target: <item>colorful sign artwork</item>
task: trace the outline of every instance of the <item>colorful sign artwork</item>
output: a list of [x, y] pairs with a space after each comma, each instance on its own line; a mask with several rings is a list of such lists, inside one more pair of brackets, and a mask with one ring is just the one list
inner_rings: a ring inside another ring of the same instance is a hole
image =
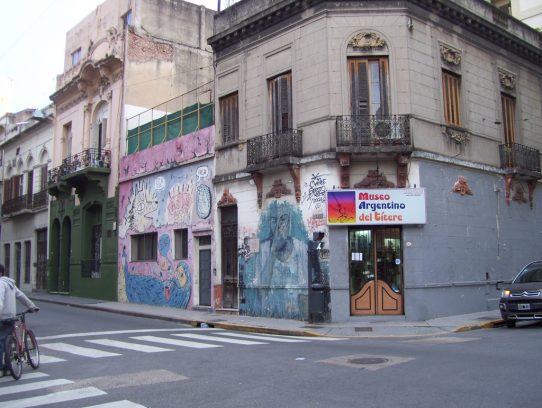
[[328, 225], [357, 225], [426, 224], [425, 189], [421, 188], [413, 189], [379, 189], [357, 190], [336, 190], [327, 192], [327, 203]]

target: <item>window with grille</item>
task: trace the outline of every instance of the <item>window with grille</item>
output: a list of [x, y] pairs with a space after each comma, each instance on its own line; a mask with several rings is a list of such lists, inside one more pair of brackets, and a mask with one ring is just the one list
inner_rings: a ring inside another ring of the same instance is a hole
[[502, 93], [501, 96], [503, 128], [505, 145], [508, 146], [512, 146], [515, 142], [515, 125], [516, 120], [515, 113], [515, 98], [506, 94]]
[[292, 76], [291, 71], [271, 79], [268, 82], [271, 111], [271, 129], [273, 133], [276, 133], [293, 127], [292, 114]]
[[150, 233], [134, 235], [131, 236], [131, 261], [149, 261], [157, 259], [157, 233], [153, 232], [155, 233]]
[[351, 109], [352, 115], [368, 115], [389, 116], [389, 111], [388, 60], [384, 57], [378, 58], [350, 58], [348, 61], [350, 84], [350, 89]]
[[460, 76], [448, 71], [443, 71], [442, 73], [444, 108], [444, 114], [446, 123], [450, 125], [461, 126], [460, 113]]
[[236, 91], [235, 93], [222, 97], [219, 102], [220, 106], [220, 114], [222, 134], [223, 143], [225, 144], [237, 141], [239, 138], [239, 129], [238, 122], [239, 124], [238, 111], [238, 94]]

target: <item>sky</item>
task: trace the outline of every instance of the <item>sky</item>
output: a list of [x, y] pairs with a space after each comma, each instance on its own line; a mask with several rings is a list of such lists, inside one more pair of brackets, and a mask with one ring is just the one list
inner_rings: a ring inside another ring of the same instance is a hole
[[[41, 109], [51, 103], [49, 96], [55, 92], [57, 75], [63, 73], [66, 32], [96, 9], [97, 5], [101, 4], [106, 0], [0, 0], [0, 116], [7, 112], [16, 112], [29, 108]], [[217, 9], [217, 0], [186, 0], [192, 3], [203, 5], [213, 10]]]

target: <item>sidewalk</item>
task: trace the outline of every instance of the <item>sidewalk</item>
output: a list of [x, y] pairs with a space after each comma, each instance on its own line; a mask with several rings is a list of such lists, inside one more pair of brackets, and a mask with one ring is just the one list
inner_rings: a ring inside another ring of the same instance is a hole
[[188, 310], [165, 307], [79, 298], [70, 296], [38, 292], [34, 292], [28, 295], [33, 301], [44, 302], [142, 317], [155, 318], [190, 325], [197, 327], [204, 325], [211, 327], [259, 333], [304, 336], [317, 336], [371, 338], [384, 338], [430, 336], [444, 335], [463, 331], [500, 326], [502, 322], [499, 311], [495, 310], [433, 319], [424, 321], [407, 321], [401, 316], [376, 316], [349, 322], [312, 324], [305, 321], [244, 316], [229, 314], [218, 313], [210, 311]]

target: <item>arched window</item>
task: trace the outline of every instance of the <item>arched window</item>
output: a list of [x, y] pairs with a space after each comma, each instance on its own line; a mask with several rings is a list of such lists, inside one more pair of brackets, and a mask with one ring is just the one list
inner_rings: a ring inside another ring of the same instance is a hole
[[95, 112], [95, 119], [92, 126], [92, 134], [91, 147], [98, 150], [102, 150], [106, 144], [106, 136], [108, 113], [108, 104], [102, 101], [98, 106]]

